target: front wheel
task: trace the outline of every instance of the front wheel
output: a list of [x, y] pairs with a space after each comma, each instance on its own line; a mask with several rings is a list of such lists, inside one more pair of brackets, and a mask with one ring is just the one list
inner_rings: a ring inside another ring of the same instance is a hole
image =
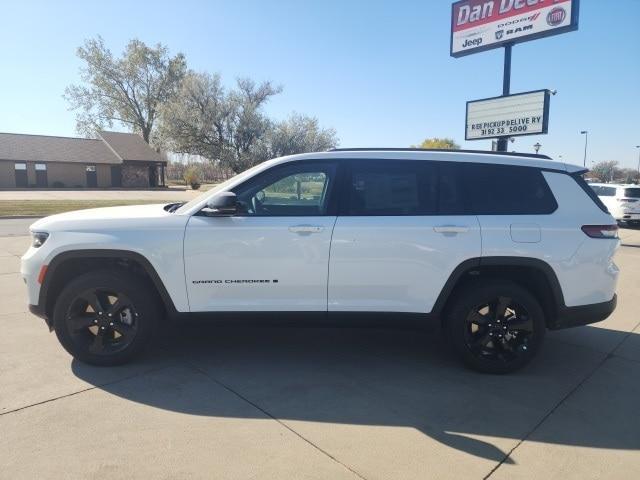
[[88, 364], [107, 366], [126, 363], [141, 351], [149, 342], [157, 322], [158, 310], [153, 293], [143, 280], [135, 279], [124, 272], [104, 270], [79, 276], [65, 287], [56, 302], [53, 313], [54, 328], [61, 345], [75, 358]]
[[490, 280], [469, 285], [456, 295], [445, 319], [445, 330], [454, 351], [466, 365], [476, 370], [489, 373], [507, 373], [520, 369], [532, 359], [540, 348], [546, 330], [544, 313], [537, 299], [525, 289], [511, 282]]

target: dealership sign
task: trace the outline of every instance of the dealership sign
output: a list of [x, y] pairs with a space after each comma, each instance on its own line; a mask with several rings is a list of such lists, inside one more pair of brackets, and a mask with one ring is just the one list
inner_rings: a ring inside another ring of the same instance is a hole
[[466, 129], [465, 140], [476, 140], [500, 137], [508, 137], [539, 134], [546, 134], [548, 130], [549, 104], [550, 94], [548, 90], [536, 91], [467, 102], [466, 123]]
[[462, 0], [452, 4], [451, 44], [450, 50], [451, 56], [458, 57], [510, 44], [522, 42], [575, 30], [578, 28], [578, 0]]

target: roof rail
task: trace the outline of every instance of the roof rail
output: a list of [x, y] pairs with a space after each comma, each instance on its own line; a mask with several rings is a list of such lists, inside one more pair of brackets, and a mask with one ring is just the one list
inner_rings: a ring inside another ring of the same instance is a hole
[[532, 154], [517, 152], [503, 152], [480, 150], [452, 149], [441, 149], [435, 148], [431, 149], [415, 148], [393, 148], [385, 147], [383, 148], [333, 148], [326, 151], [333, 152], [355, 152], [378, 151], [405, 151], [409, 152], [413, 151], [418, 152], [446, 152], [450, 153], [454, 152], [467, 153], [484, 154], [508, 156], [518, 157], [537, 158], [541, 159], [552, 160], [552, 158], [546, 155], [540, 154]]

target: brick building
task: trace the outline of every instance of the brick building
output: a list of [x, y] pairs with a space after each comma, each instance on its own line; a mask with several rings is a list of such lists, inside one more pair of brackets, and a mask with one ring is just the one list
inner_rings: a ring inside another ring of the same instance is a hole
[[164, 186], [166, 161], [139, 136], [135, 134], [101, 131], [96, 139], [5, 133], [0, 133], [0, 188], [87, 188], [108, 188], [113, 187], [136, 188], [146, 188]]

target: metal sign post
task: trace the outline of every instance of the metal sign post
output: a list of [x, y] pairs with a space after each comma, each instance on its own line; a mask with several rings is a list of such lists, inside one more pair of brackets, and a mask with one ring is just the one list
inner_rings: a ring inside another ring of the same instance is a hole
[[[504, 60], [503, 83], [503, 96], [506, 96], [510, 94], [511, 66], [512, 44], [506, 44], [504, 47]], [[497, 151], [502, 152], [507, 152], [508, 148], [508, 136], [498, 137], [497, 144]]]

